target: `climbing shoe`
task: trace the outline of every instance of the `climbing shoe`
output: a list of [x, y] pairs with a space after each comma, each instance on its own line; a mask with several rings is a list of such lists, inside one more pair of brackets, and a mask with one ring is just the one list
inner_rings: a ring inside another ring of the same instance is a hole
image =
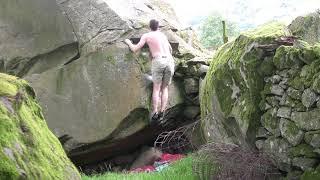
[[159, 112], [158, 114], [158, 118], [160, 121], [163, 120], [164, 116], [164, 112]]
[[169, 120], [164, 117], [166, 116], [165, 112], [160, 112], [159, 115], [159, 124], [162, 125], [166, 125], [167, 124], [167, 120]]
[[157, 112], [153, 114], [150, 119], [151, 122], [156, 122], [159, 118], [159, 113]]

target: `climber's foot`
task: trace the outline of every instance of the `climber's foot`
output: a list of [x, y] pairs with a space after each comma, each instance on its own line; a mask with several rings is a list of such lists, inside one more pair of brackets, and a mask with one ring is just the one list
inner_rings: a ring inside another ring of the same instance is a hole
[[151, 123], [155, 123], [154, 122], [158, 121], [159, 117], [159, 113], [157, 112], [156, 112], [152, 114], [150, 120]]

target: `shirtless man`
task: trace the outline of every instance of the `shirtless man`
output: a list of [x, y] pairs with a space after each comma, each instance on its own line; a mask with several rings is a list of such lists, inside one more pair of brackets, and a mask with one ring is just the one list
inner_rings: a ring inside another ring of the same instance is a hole
[[168, 87], [171, 82], [174, 71], [174, 61], [172, 55], [172, 49], [169, 43], [167, 37], [163, 33], [159, 31], [159, 22], [154, 19], [150, 21], [149, 26], [151, 30], [150, 32], [143, 34], [138, 44], [134, 45], [129, 39], [126, 39], [125, 42], [130, 48], [134, 53], [143, 47], [146, 42], [149, 47], [152, 57], [152, 69], [151, 67], [153, 84], [152, 102], [153, 108], [151, 116], [152, 121], [162, 117], [164, 114], [168, 100]]

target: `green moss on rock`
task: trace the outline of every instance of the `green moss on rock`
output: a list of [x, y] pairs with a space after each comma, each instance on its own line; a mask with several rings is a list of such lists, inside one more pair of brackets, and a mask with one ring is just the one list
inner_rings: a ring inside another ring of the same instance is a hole
[[265, 58], [261, 64], [259, 68], [259, 72], [261, 76], [266, 77], [264, 76], [269, 76], [273, 75], [276, 69], [275, 64], [274, 66], [273, 59], [269, 57], [267, 58]]
[[108, 55], [106, 56], [106, 60], [112, 64], [115, 65], [116, 62], [114, 61], [116, 61], [113, 55], [109, 54], [111, 55]]
[[131, 52], [125, 54], [124, 60], [127, 61], [135, 61], [139, 64], [141, 72], [146, 73], [150, 72], [151, 70], [151, 62], [148, 56], [149, 56], [149, 53], [145, 51], [147, 50], [142, 50], [142, 52], [135, 54]]
[[320, 164], [317, 168], [305, 171], [301, 177], [301, 180], [315, 180], [320, 179]]
[[317, 77], [316, 76], [312, 85], [312, 89], [318, 93], [320, 93], [320, 73]]
[[0, 74], [0, 84], [9, 86], [0, 86], [0, 97], [0, 141], [0, 179], [80, 179], [80, 176], [78, 172], [66, 155], [59, 141], [49, 130], [43, 117], [41, 109], [37, 103], [33, 96], [32, 88], [28, 85], [26, 81], [18, 79], [15, 77], [3, 74]]
[[279, 70], [292, 68], [293, 67], [299, 67], [303, 65], [303, 63], [300, 58], [301, 50], [297, 48], [295, 48], [291, 46], [280, 46], [276, 51], [276, 53], [273, 59], [273, 61], [275, 65]]
[[[246, 32], [239, 36], [236, 40], [225, 45], [219, 48], [211, 63], [209, 70], [204, 81], [203, 87], [201, 91], [201, 113], [203, 121], [213, 120], [205, 117], [209, 114], [214, 113], [219, 109], [220, 109], [225, 119], [232, 117], [235, 119], [243, 136], [235, 136], [239, 138], [244, 137], [248, 141], [252, 141], [252, 133], [255, 132], [256, 126], [259, 122], [261, 113], [258, 107], [261, 99], [260, 94], [264, 86], [262, 74], [259, 70], [264, 59], [260, 50], [254, 47], [259, 44], [270, 43], [281, 36], [288, 35], [288, 32], [283, 24], [275, 23], [270, 23], [272, 24], [267, 24], [253, 31]], [[212, 100], [214, 95], [218, 100], [218, 104], [213, 104]], [[236, 134], [236, 130], [232, 133]], [[216, 108], [213, 106], [220, 106]], [[204, 134], [208, 134], [206, 131]]]
[[318, 59], [314, 61], [309, 65], [305, 65], [302, 69], [300, 74], [301, 80], [302, 80], [305, 87], [309, 88], [317, 78], [320, 74], [320, 59]]
[[304, 90], [305, 86], [304, 88], [304, 80], [299, 76], [297, 76], [289, 80], [289, 86], [295, 89], [299, 90], [303, 91], [301, 90]]
[[315, 148], [319, 148], [320, 146], [320, 130], [316, 130], [318, 131], [310, 131], [305, 133], [305, 137], [304, 138], [305, 142], [309, 144]]
[[304, 134], [304, 132], [297, 127], [294, 122], [285, 119], [281, 119], [279, 124], [280, 130], [282, 136], [287, 139], [288, 142], [295, 146], [299, 144], [303, 140]]
[[276, 113], [277, 113], [277, 109], [273, 108], [271, 109], [270, 109], [265, 113], [261, 116], [261, 122], [262, 126], [268, 130], [270, 132], [275, 135], [279, 135], [280, 132], [279, 127], [279, 118], [277, 118]]
[[320, 16], [318, 12], [313, 12], [315, 13], [311, 13], [305, 16], [301, 16], [296, 18], [289, 26], [289, 28], [293, 34], [293, 35], [301, 37], [304, 40], [311, 44], [313, 44], [319, 42], [320, 38], [319, 28], [320, 26]]
[[294, 157], [303, 157], [312, 158], [316, 158], [318, 157], [317, 153], [313, 152], [313, 148], [310, 145], [306, 144], [300, 144], [296, 146], [289, 149], [289, 157], [293, 158]]

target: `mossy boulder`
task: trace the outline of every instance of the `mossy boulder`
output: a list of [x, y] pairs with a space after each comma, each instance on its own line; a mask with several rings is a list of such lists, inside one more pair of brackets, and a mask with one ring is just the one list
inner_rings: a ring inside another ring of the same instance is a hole
[[77, 170], [66, 155], [59, 141], [49, 129], [42, 114], [42, 111], [35, 99], [35, 94], [32, 88], [28, 85], [26, 81], [4, 74], [0, 74], [0, 158], [0, 179], [80, 179], [80, 176]]
[[[261, 99], [260, 94], [264, 87], [263, 79], [265, 75], [263, 72], [268, 73], [269, 69], [274, 66], [266, 56], [263, 50], [258, 48], [259, 45], [269, 44], [274, 42], [278, 38], [289, 34], [285, 26], [278, 23], [274, 22], [260, 27], [255, 30], [243, 33], [236, 40], [222, 46], [217, 52], [212, 61], [201, 91], [201, 102], [202, 120], [205, 125], [203, 130], [208, 140], [220, 141], [214, 137], [210, 138], [209, 134], [224, 131], [224, 133], [231, 137], [234, 136], [235, 143], [244, 143], [248, 142], [253, 144], [255, 133], [261, 114], [260, 110], [258, 107]], [[217, 122], [221, 122], [219, 131], [212, 126]], [[212, 118], [206, 118], [209, 114]], [[263, 63], [265, 59], [269, 62]], [[262, 72], [261, 69], [267, 69]]]
[[298, 36], [299, 36], [306, 41], [311, 44], [312, 44], [316, 43], [320, 41], [320, 31], [319, 33], [320, 25], [320, 14], [319, 12], [315, 12], [307, 15], [298, 17], [289, 25], [289, 29], [291, 30], [293, 35]]

